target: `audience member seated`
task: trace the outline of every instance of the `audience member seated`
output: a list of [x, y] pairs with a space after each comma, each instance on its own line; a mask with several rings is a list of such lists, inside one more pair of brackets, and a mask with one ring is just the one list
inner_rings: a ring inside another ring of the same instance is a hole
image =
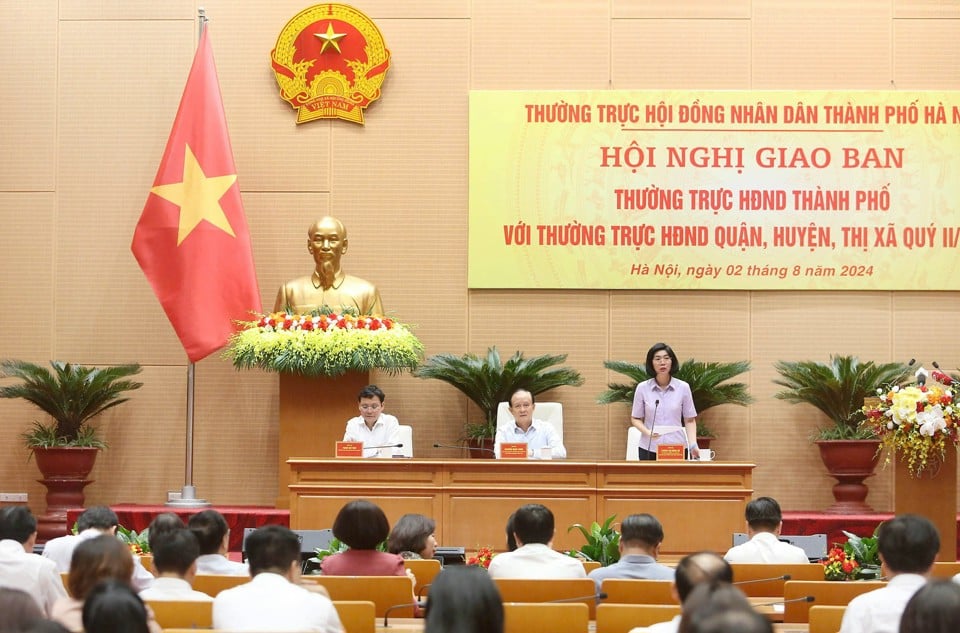
[[21, 590], [30, 596], [45, 614], [49, 614], [55, 602], [67, 595], [62, 582], [54, 563], [32, 552], [37, 536], [37, 521], [28, 508], [24, 506], [10, 506], [0, 509], [0, 587], [7, 587]]
[[701, 584], [694, 588], [686, 601], [678, 629], [680, 633], [773, 633], [773, 628], [769, 619], [755, 612], [744, 594], [727, 582], [711, 582]]
[[733, 574], [730, 565], [716, 553], [704, 551], [687, 555], [678, 562], [675, 572], [673, 591], [674, 597], [681, 606], [681, 614], [666, 622], [657, 623], [645, 628], [639, 627], [631, 630], [631, 633], [677, 633], [683, 613], [687, 610], [687, 602], [695, 587], [702, 584], [733, 583]]
[[[72, 557], [74, 550], [81, 542], [106, 534], [115, 536], [119, 521], [115, 512], [107, 506], [95, 506], [85, 510], [78, 518], [77, 523], [78, 533], [52, 539], [45, 544], [42, 555], [54, 561], [59, 572], [65, 572], [70, 570]], [[134, 557], [134, 564], [131, 581], [135, 590], [140, 591], [151, 586], [154, 579], [153, 575], [143, 567], [138, 557]]]
[[673, 580], [675, 573], [673, 569], [656, 562], [664, 535], [661, 523], [650, 514], [634, 514], [626, 517], [621, 524], [621, 533], [619, 545], [620, 559], [617, 563], [591, 571], [588, 576], [595, 581], [599, 591], [602, 580], [609, 578], [667, 580]]
[[212, 597], [206, 594], [192, 589], [192, 584], [197, 568], [196, 561], [199, 555], [199, 547], [195, 534], [186, 528], [155, 535], [149, 533], [149, 537], [153, 542], [154, 566], [158, 575], [152, 587], [143, 591], [139, 595], [142, 600], [163, 600], [212, 601]]
[[298, 585], [300, 577], [300, 544], [296, 534], [285, 527], [270, 525], [258, 529], [247, 537], [246, 546], [252, 581], [223, 591], [213, 601], [213, 625], [215, 629], [234, 631], [322, 631], [326, 633], [339, 633], [343, 630], [337, 612], [329, 598], [307, 590]]
[[83, 605], [82, 618], [84, 630], [88, 633], [150, 633], [146, 606], [127, 582], [107, 579], [96, 584], [89, 593]]
[[171, 532], [181, 529], [185, 529], [186, 525], [178, 515], [168, 512], [157, 514], [147, 528], [148, 545], [152, 554], [156, 548], [155, 543], [158, 538]]
[[935, 526], [926, 518], [918, 515], [904, 514], [882, 523], [878, 529], [877, 542], [882, 574], [889, 579], [887, 586], [858, 596], [850, 601], [842, 619], [840, 633], [897, 633], [901, 616], [908, 601], [926, 582], [940, 546], [939, 534]]
[[188, 527], [195, 535], [199, 544], [200, 555], [197, 559], [197, 574], [241, 575], [246, 576], [249, 572], [247, 564], [231, 561], [227, 558], [229, 543], [229, 528], [223, 514], [211, 509], [202, 511], [190, 517], [188, 521]]
[[781, 509], [777, 501], [770, 497], [760, 497], [751, 501], [746, 505], [745, 516], [750, 540], [728, 550], [724, 557], [729, 563], [808, 563], [808, 557], [802, 548], [780, 541], [779, 536], [782, 526], [782, 516]]
[[425, 633], [504, 633], [504, 611], [502, 601], [496, 586], [489, 576], [482, 568], [475, 566], [447, 566], [435, 579], [431, 587], [425, 615]]
[[494, 557], [489, 566], [489, 575], [494, 578], [552, 579], [553, 578], [585, 578], [586, 574], [579, 560], [555, 551], [551, 547], [555, 531], [554, 516], [548, 508], [540, 504], [527, 504], [519, 508], [513, 515], [513, 533], [518, 546], [516, 550], [502, 553]]
[[397, 522], [389, 534], [387, 548], [388, 552], [399, 555], [404, 559], [428, 559], [433, 558], [436, 548], [435, 528], [436, 524], [434, 520], [421, 514], [405, 514]]
[[960, 586], [951, 581], [934, 579], [918, 590], [908, 602], [903, 612], [899, 629], [900, 633], [955, 633], [960, 630]]
[[0, 586], [0, 630], [4, 633], [21, 633], [29, 630], [39, 621], [44, 619], [44, 612], [31, 595], [19, 589]]
[[540, 459], [540, 449], [550, 447], [552, 459], [564, 459], [568, 455], [560, 437], [549, 423], [534, 418], [535, 399], [532, 393], [525, 389], [517, 389], [509, 397], [509, 410], [516, 420], [513, 425], [499, 427], [496, 432], [494, 449], [497, 459], [501, 456], [501, 443], [527, 443], [527, 456], [534, 459]]
[[[74, 548], [68, 580], [69, 596], [60, 599], [54, 604], [50, 618], [59, 622], [73, 633], [84, 633], [82, 614], [85, 600], [98, 582], [110, 579], [130, 584], [134, 563], [129, 547], [110, 533], [81, 540]], [[161, 629], [148, 609], [148, 625], [151, 633], [160, 633]]]
[[347, 551], [325, 557], [320, 565], [323, 575], [344, 576], [363, 576], [406, 575], [403, 559], [399, 555], [375, 550], [377, 546], [387, 538], [390, 532], [390, 527], [387, 519], [381, 508], [367, 500], [357, 500], [348, 503], [340, 509], [332, 527], [334, 536], [350, 547]]
[[[360, 415], [347, 420], [343, 441], [363, 442], [364, 446], [363, 457], [376, 457], [381, 450], [375, 447], [396, 445], [400, 443], [399, 428], [399, 420], [394, 416], [383, 413], [384, 392], [375, 385], [368, 385], [361, 390], [358, 395], [358, 403]], [[403, 450], [395, 447], [387, 449], [392, 455], [403, 455]]]
[[505, 527], [506, 535], [506, 543], [507, 551], [512, 552], [516, 550], [518, 546], [515, 538], [513, 525], [515, 514], [515, 512], [508, 517]]

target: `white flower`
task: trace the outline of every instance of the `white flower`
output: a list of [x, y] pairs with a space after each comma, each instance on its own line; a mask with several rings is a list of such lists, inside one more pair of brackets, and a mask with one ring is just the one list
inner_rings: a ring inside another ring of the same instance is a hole
[[946, 424], [943, 415], [943, 411], [939, 404], [928, 408], [917, 414], [917, 420], [920, 424], [919, 431], [921, 435], [932, 437], [936, 432], [945, 428]]
[[888, 430], [893, 430], [895, 425], [894, 424], [891, 420], [890, 422], [888, 422], [886, 426]]

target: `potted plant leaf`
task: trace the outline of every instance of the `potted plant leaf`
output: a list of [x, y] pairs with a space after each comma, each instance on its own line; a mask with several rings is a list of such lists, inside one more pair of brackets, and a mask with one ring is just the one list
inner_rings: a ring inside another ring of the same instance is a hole
[[[719, 405], [730, 404], [746, 406], [754, 400], [749, 394], [745, 382], [727, 382], [733, 378], [750, 370], [749, 361], [721, 362], [706, 362], [690, 359], [679, 365], [675, 377], [688, 383], [690, 387], [694, 404], [698, 414], [697, 420], [698, 444], [704, 448], [709, 448], [709, 440], [717, 436], [703, 419], [704, 412]], [[621, 373], [632, 380], [628, 383], [609, 383], [607, 391], [600, 394], [597, 401], [601, 404], [609, 404], [619, 402], [632, 404], [636, 388], [639, 383], [650, 378], [643, 363], [636, 363], [625, 361], [605, 361], [604, 366], [608, 369]]]
[[578, 549], [570, 550], [567, 555], [597, 562], [604, 566], [608, 566], [619, 561], [620, 557], [619, 545], [620, 541], [620, 533], [613, 525], [615, 514], [606, 518], [603, 525], [593, 522], [589, 528], [579, 523], [568, 526], [568, 532], [577, 529], [583, 536], [586, 542]]
[[66, 509], [83, 505], [83, 488], [90, 482], [87, 478], [93, 468], [98, 451], [106, 446], [91, 423], [97, 415], [128, 400], [126, 393], [139, 388], [143, 385], [128, 378], [141, 372], [141, 366], [134, 364], [97, 368], [56, 361], [50, 361], [50, 368], [20, 360], [0, 360], [0, 378], [14, 378], [20, 382], [0, 387], [0, 397], [26, 400], [49, 415], [53, 420], [49, 422], [34, 421], [32, 427], [22, 435], [25, 444], [35, 458], [48, 490], [48, 517], [54, 518], [47, 522], [41, 516], [41, 538], [65, 534]]
[[583, 378], [579, 372], [569, 367], [556, 367], [566, 361], [567, 355], [544, 355], [526, 358], [519, 350], [504, 362], [495, 346], [488, 348], [486, 355], [466, 354], [462, 355], [440, 354], [429, 357], [414, 374], [418, 377], [442, 380], [458, 389], [480, 408], [484, 417], [482, 422], [465, 425], [463, 438], [477, 446], [487, 445], [491, 447], [496, 431], [497, 410], [500, 402], [504, 402], [515, 389], [524, 388], [534, 395], [560, 386], [578, 386], [583, 384]]
[[910, 368], [902, 363], [886, 363], [862, 362], [854, 356], [832, 356], [828, 362], [810, 361], [778, 361], [774, 367], [781, 377], [773, 382], [783, 388], [774, 397], [793, 403], [812, 405], [828, 418], [830, 425], [818, 427], [813, 436], [828, 472], [839, 481], [833, 490], [835, 502], [827, 511], [834, 513], [860, 513], [873, 511], [864, 501], [868, 491], [862, 480], [872, 475], [877, 463], [879, 441], [867, 425], [859, 424], [865, 419], [862, 410], [865, 398], [874, 395], [879, 385], [899, 384], [910, 376]]

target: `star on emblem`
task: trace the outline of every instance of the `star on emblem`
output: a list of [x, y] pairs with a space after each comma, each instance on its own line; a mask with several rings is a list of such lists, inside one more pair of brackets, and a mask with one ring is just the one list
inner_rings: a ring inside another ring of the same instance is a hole
[[319, 38], [323, 43], [321, 49], [321, 54], [325, 52], [328, 47], [333, 47], [339, 54], [341, 51], [339, 42], [347, 33], [336, 33], [332, 26], [332, 22], [328, 22], [327, 28], [325, 33], [314, 33], [315, 37]]

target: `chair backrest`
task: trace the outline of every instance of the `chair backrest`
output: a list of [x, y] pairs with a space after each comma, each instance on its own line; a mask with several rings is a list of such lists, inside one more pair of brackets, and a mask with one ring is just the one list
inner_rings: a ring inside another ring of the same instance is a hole
[[142, 565], [146, 570], [152, 574], [156, 575], [157, 573], [153, 566], [153, 554], [142, 554], [138, 556]]
[[232, 588], [250, 581], [250, 576], [230, 575], [197, 574], [194, 579], [192, 585], [194, 590], [205, 593], [215, 598], [221, 591]]
[[534, 579], [494, 578], [495, 582], [501, 595], [503, 602], [541, 603], [564, 599], [584, 597], [584, 599], [570, 604], [587, 604], [589, 611], [589, 619], [593, 619], [595, 615], [596, 600], [592, 597], [596, 592], [596, 586], [593, 580], [588, 578], [576, 579]]
[[[824, 566], [818, 563], [798, 563], [792, 564], [768, 563], [732, 563], [731, 567], [733, 571], [734, 584], [749, 597], [783, 597], [785, 580], [804, 580], [815, 581], [824, 579]], [[782, 579], [783, 575], [789, 575], [790, 579]]]
[[951, 579], [958, 574], [960, 574], [960, 562], [944, 562], [938, 561], [933, 564], [931, 572], [931, 578]]
[[818, 605], [814, 604], [809, 611], [809, 633], [838, 633], [846, 606], [834, 606]]
[[371, 601], [334, 601], [333, 604], [346, 633], [375, 633], [376, 627], [376, 619], [375, 604]]
[[[784, 599], [785, 603], [784, 622], [797, 623], [803, 623], [808, 622], [810, 608], [812, 604], [821, 605], [846, 606], [852, 598], [864, 593], [886, 586], [887, 582], [875, 581], [841, 582], [831, 581], [796, 581], [792, 580], [786, 582], [784, 586]], [[809, 602], [800, 600], [790, 601], [812, 595], [814, 602]]]
[[[562, 404], [557, 402], [535, 402], [534, 419], [541, 420], [551, 425], [554, 429], [562, 442], [563, 436], [563, 421]], [[515, 424], [515, 419], [509, 410], [509, 403], [500, 401], [497, 412], [497, 428], [504, 426]]]
[[402, 618], [414, 618], [414, 608], [412, 604], [414, 600], [413, 584], [408, 576], [318, 576], [303, 576], [302, 581], [321, 585], [326, 588], [332, 601], [374, 601], [376, 617], [384, 617], [388, 608], [409, 604], [403, 608], [391, 609], [389, 617]]
[[676, 605], [677, 603], [672, 594], [673, 582], [668, 580], [641, 580], [608, 578], [603, 580], [601, 586], [601, 591], [608, 595], [604, 603], [633, 604]]
[[587, 605], [578, 603], [545, 604], [527, 603], [504, 603], [504, 633], [529, 633], [533, 631], [548, 631], [552, 633], [587, 633], [589, 624], [589, 610]]
[[401, 454], [405, 457], [413, 458], [413, 431], [412, 426], [400, 424], [402, 425], [398, 425], [399, 433], [399, 442], [404, 445], [399, 449]]
[[645, 627], [660, 622], [665, 622], [671, 620], [680, 613], [680, 605], [621, 604], [609, 604], [605, 603], [598, 606], [596, 612], [596, 633], [627, 633], [635, 627]]
[[639, 449], [642, 435], [639, 429], [631, 425], [628, 429], [627, 433], [626, 454], [625, 460], [630, 461], [639, 461]]
[[161, 628], [212, 628], [212, 601], [161, 600], [149, 601], [145, 601], [153, 612], [156, 621]]
[[67, 595], [71, 595], [68, 582], [69, 580], [69, 571], [64, 571], [60, 573], [61, 580]]
[[592, 571], [601, 567], [601, 565], [599, 562], [595, 561], [581, 560], [582, 564], [584, 568], [585, 573], [589, 574]]
[[435, 559], [413, 559], [404, 561], [405, 568], [411, 571], [414, 575], [416, 579], [414, 587], [414, 594], [419, 598], [423, 596], [428, 595], [429, 587], [442, 569], [440, 561]]

